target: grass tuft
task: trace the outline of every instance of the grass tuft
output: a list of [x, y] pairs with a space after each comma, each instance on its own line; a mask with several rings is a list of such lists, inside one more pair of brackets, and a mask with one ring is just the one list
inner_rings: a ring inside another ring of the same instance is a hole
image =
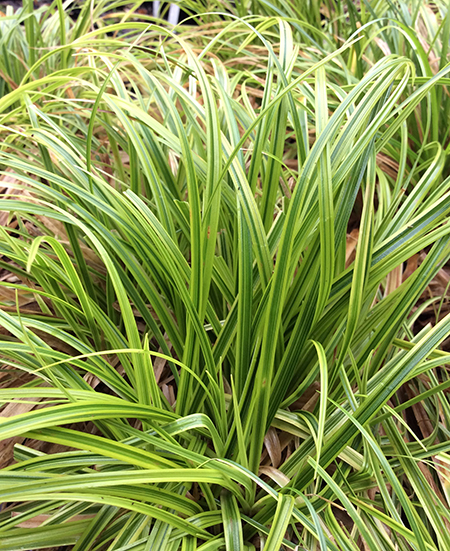
[[192, 18], [175, 28], [122, 2], [84, 2], [78, 15], [67, 2], [36, 10], [29, 2], [0, 18], [0, 221], [0, 353], [4, 367], [0, 380], [0, 441], [5, 453], [0, 476], [0, 550], [68, 548], [74, 551], [206, 551], [219, 550], [442, 551], [450, 549], [448, 351], [450, 320], [446, 300], [450, 254], [449, 93], [448, 45], [450, 26], [446, 2], [363, 2], [248, 0], [179, 3]]

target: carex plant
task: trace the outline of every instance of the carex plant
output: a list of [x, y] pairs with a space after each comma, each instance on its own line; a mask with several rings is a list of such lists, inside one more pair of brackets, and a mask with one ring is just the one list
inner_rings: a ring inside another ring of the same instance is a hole
[[[297, 23], [257, 14], [223, 21], [209, 39], [124, 17], [75, 35], [60, 5], [54, 11], [66, 25], [59, 46], [30, 63], [18, 84], [0, 98], [1, 166], [7, 193], [0, 201], [0, 210], [9, 214], [0, 230], [0, 267], [12, 275], [0, 282], [1, 357], [9, 370], [26, 375], [23, 385], [0, 389], [1, 403], [34, 402], [32, 411], [0, 420], [0, 438], [21, 437], [60, 445], [63, 451], [48, 454], [22, 444], [15, 447], [15, 462], [0, 471], [0, 549], [38, 549], [65, 545], [74, 551], [287, 549], [330, 550], [449, 550], [449, 517], [447, 355], [438, 347], [450, 332], [449, 317], [414, 333], [415, 305], [450, 256], [450, 182], [446, 175], [446, 143], [430, 113], [446, 120], [445, 88], [450, 82], [445, 62], [431, 72], [408, 55], [373, 55], [363, 29], [338, 46], [304, 56]], [[405, 411], [418, 407], [430, 430], [415, 434], [406, 423]], [[360, 212], [356, 253], [348, 254], [348, 223], [355, 212]], [[402, 265], [424, 250], [420, 265], [402, 277]], [[247, 57], [258, 47], [258, 66], [252, 74]], [[54, 54], [65, 66], [52, 68]], [[408, 400], [398, 390], [409, 387]], [[225, 46], [233, 45], [236, 61]]]

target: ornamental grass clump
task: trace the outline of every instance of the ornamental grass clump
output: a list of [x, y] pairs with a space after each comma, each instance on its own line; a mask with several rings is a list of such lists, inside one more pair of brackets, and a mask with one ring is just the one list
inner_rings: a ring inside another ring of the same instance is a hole
[[[0, 421], [0, 440], [15, 438], [14, 458], [0, 469], [0, 550], [66, 548], [74, 551], [227, 550], [450, 550], [448, 352], [439, 348], [450, 332], [442, 297], [424, 295], [450, 258], [450, 184], [447, 154], [449, 68], [446, 63], [449, 20], [445, 12], [425, 21], [429, 34], [419, 37], [392, 13], [382, 12], [389, 24], [368, 11], [342, 13], [355, 25], [339, 44], [320, 18], [305, 22], [262, 2], [238, 2], [230, 17], [199, 14], [200, 27], [169, 28], [98, 2], [73, 21], [58, 2], [41, 19], [27, 11], [28, 26], [12, 25], [9, 41], [52, 36], [55, 48], [36, 41], [34, 58], [24, 58], [25, 70], [14, 78], [2, 69], [4, 92], [0, 100], [0, 163], [2, 184], [0, 240], [1, 356], [5, 367], [0, 399], [7, 413]], [[416, 323], [430, 305], [436, 308], [436, 323]], [[417, 10], [417, 26], [425, 19]]]

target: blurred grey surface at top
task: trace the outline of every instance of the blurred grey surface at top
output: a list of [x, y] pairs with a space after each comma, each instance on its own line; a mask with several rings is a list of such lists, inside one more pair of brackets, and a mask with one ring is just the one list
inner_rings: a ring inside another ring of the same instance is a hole
[[[168, 12], [167, 19], [170, 24], [174, 25], [178, 24], [179, 20], [180, 12], [180, 7], [175, 4], [171, 4]], [[161, 4], [160, 0], [153, 0], [153, 16], [158, 17], [160, 13]]]

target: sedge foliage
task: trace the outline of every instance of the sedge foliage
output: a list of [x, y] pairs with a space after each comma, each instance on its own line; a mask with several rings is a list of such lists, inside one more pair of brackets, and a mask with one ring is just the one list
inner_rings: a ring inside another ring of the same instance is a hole
[[[50, 454], [17, 444], [14, 463], [0, 471], [0, 551], [68, 546], [74, 551], [227, 550], [261, 549], [443, 551], [450, 548], [449, 425], [447, 354], [438, 348], [450, 332], [449, 316], [414, 334], [415, 307], [428, 285], [450, 257], [450, 180], [446, 177], [449, 118], [447, 50], [450, 22], [444, 2], [362, 2], [358, 9], [350, 2], [284, 1], [185, 2], [201, 26], [169, 29], [148, 18], [121, 11], [125, 2], [85, 4], [75, 21], [68, 3], [55, 2], [48, 10], [34, 12], [30, 5], [1, 19], [0, 165], [9, 192], [0, 201], [7, 222], [0, 229], [0, 266], [12, 276], [0, 282], [1, 355], [8, 370], [26, 374], [23, 385], [0, 389], [1, 403], [35, 402], [38, 408], [0, 421], [0, 438], [23, 437], [64, 446]], [[359, 233], [355, 256], [347, 255], [347, 230], [353, 212], [359, 212]], [[402, 281], [402, 264], [424, 250], [423, 261]], [[422, 420], [419, 431], [408, 427], [408, 410]]]

